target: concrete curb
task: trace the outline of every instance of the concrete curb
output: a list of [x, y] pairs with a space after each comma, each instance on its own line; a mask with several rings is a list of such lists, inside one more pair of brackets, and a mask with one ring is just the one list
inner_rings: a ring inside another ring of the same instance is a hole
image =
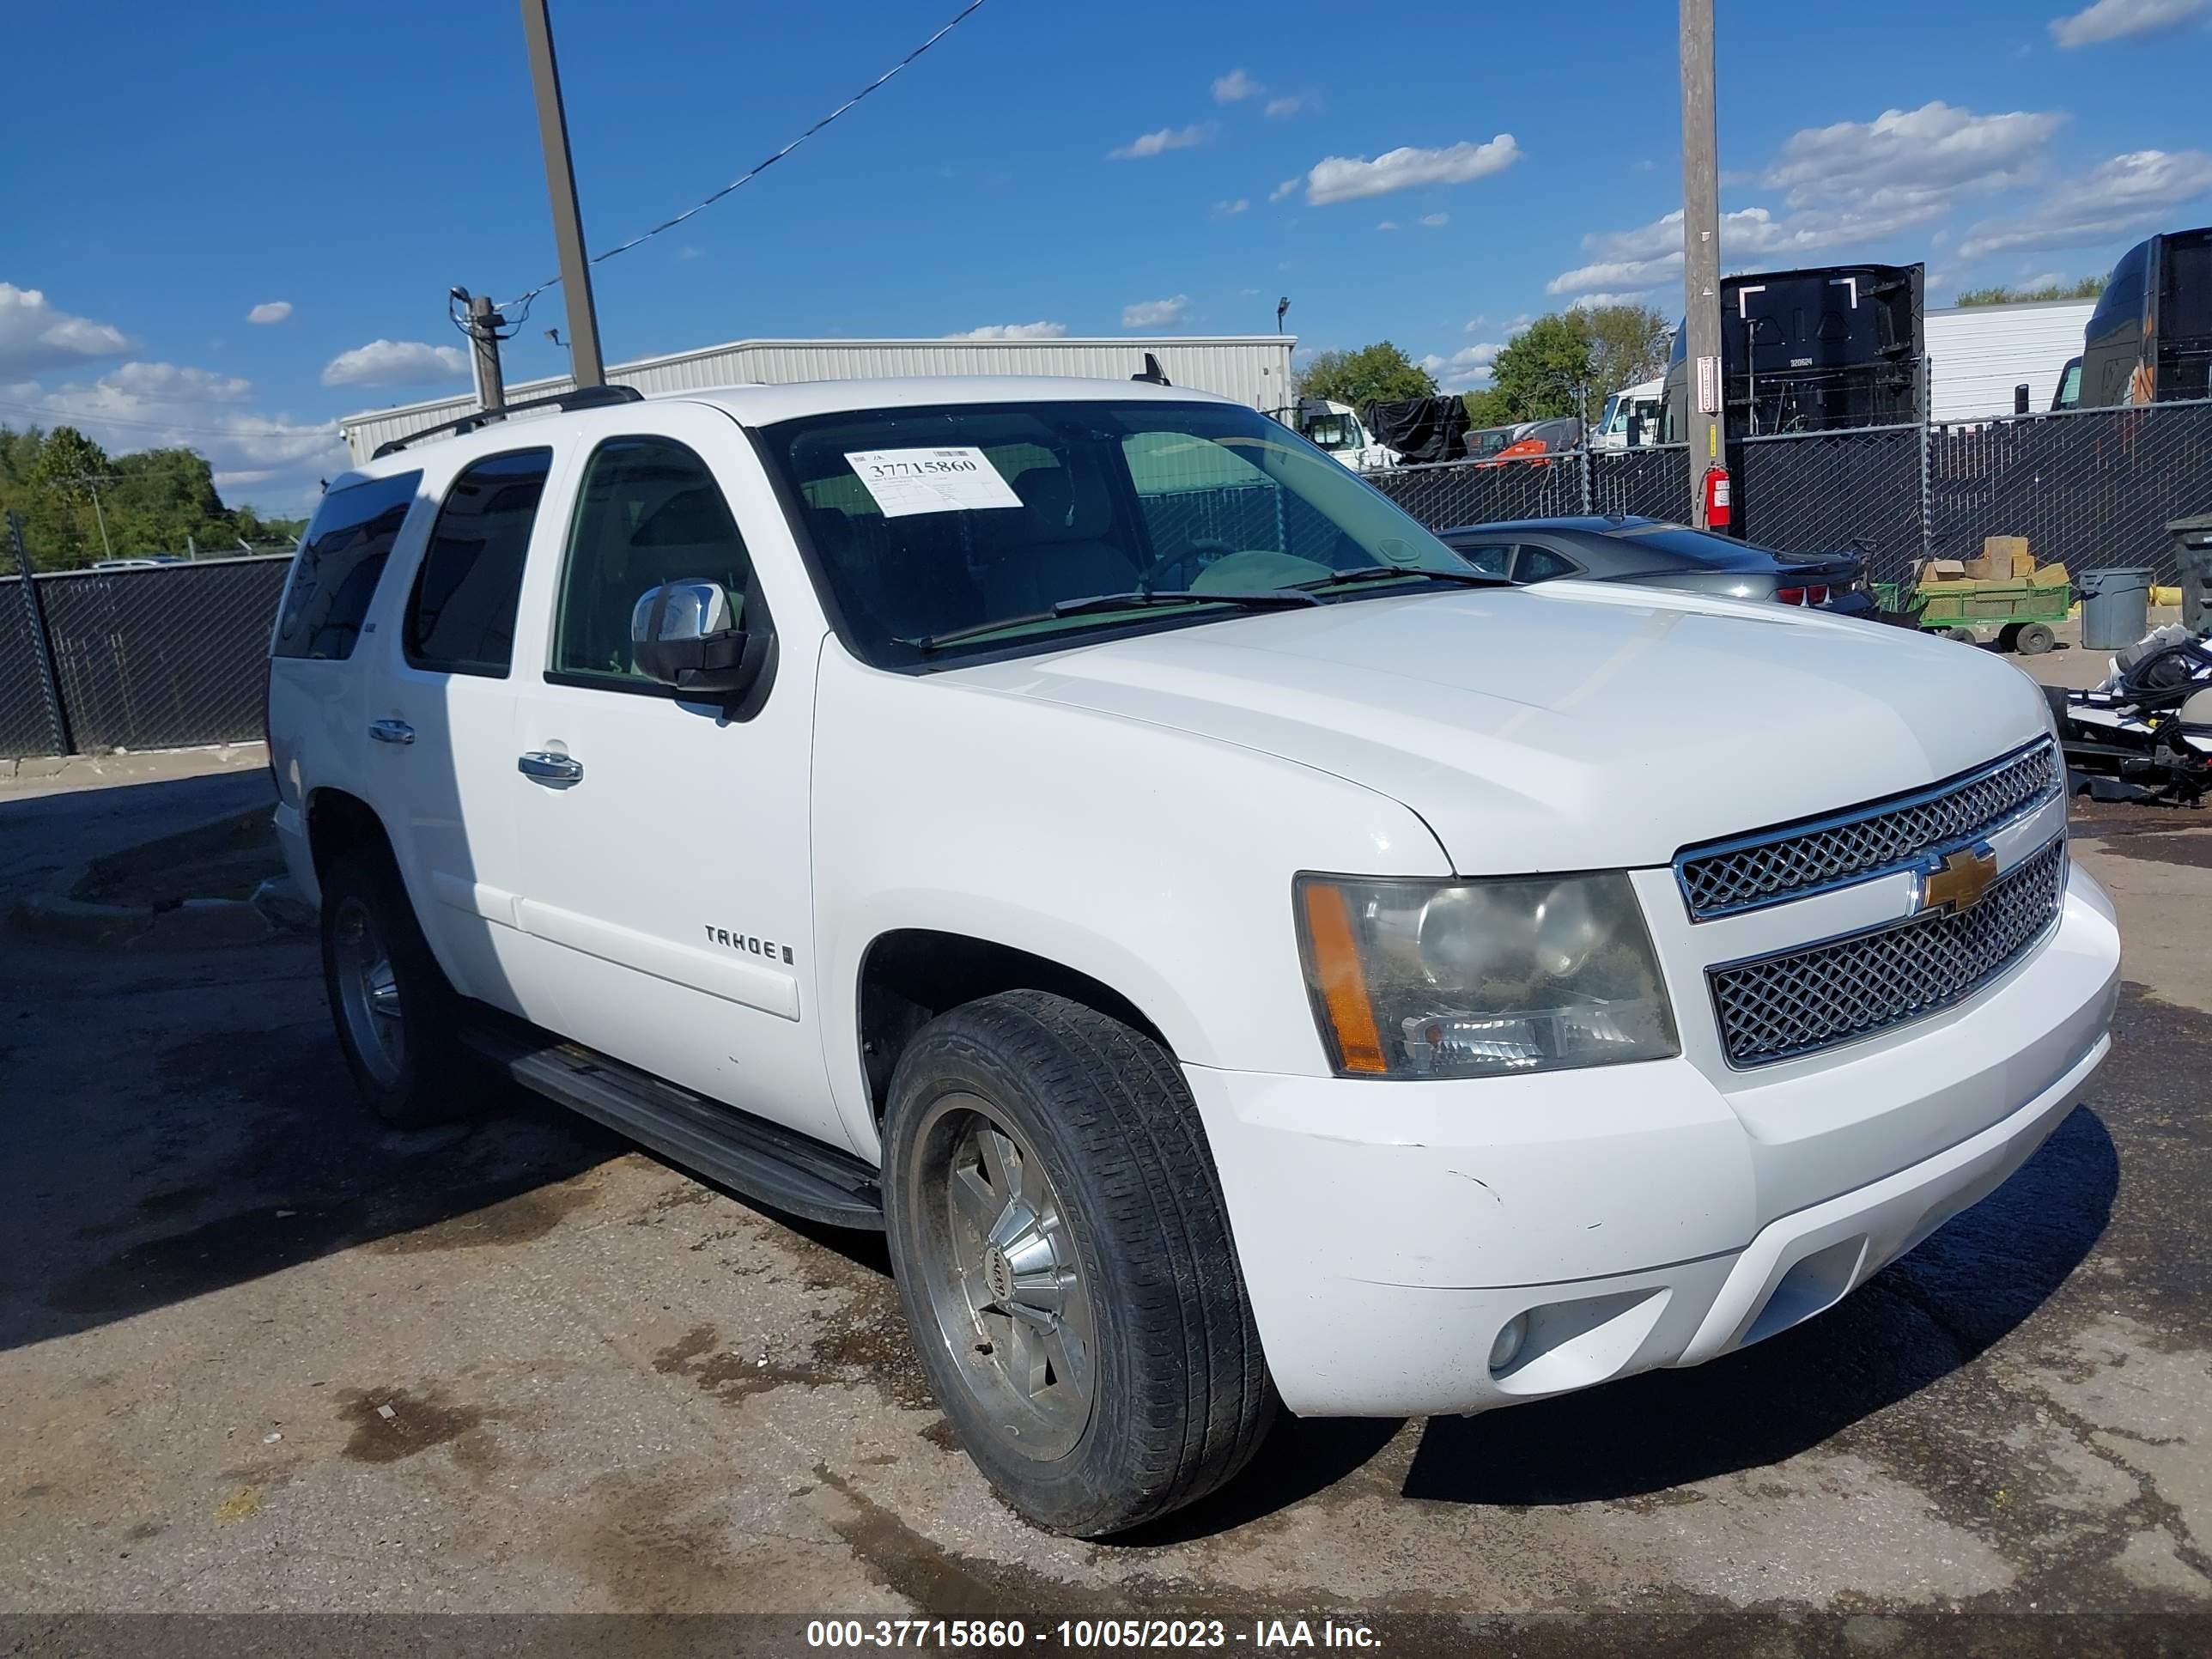
[[131, 950], [200, 949], [251, 945], [313, 930], [316, 914], [289, 878], [265, 879], [247, 899], [189, 899], [165, 907], [107, 905], [73, 899], [67, 894], [86, 874], [81, 867], [68, 872], [52, 890], [24, 897], [10, 910], [9, 921], [18, 932], [48, 943]]
[[206, 842], [218, 846], [234, 827], [265, 819], [266, 808], [255, 807], [100, 856], [63, 871], [13, 906], [6, 918], [17, 933], [46, 942], [95, 948], [166, 950], [213, 948], [262, 943], [283, 935], [312, 932], [317, 915], [287, 875], [261, 878], [246, 897], [161, 896], [143, 903], [114, 903], [78, 896], [110, 890], [118, 881], [118, 867], [136, 858], [204, 855]]

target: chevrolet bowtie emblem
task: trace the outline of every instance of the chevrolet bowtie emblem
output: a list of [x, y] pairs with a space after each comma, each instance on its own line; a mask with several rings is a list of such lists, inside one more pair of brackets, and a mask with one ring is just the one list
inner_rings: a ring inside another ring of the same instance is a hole
[[1998, 873], [1994, 851], [1985, 844], [1978, 844], [1948, 854], [1940, 861], [1930, 859], [1917, 873], [1915, 912], [1962, 911], [1976, 904]]

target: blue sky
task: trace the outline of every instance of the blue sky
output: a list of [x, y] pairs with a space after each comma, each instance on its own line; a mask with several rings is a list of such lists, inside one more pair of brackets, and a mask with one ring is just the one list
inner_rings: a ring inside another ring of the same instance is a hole
[[[1671, 0], [1595, 0], [1580, 7], [1366, 8], [1291, 0], [1126, 0], [1110, 6], [991, 0], [927, 57], [753, 185], [596, 271], [602, 337], [611, 362], [750, 336], [934, 336], [1020, 325], [1081, 334], [1270, 331], [1279, 295], [1305, 350], [1391, 337], [1456, 388], [1474, 384], [1519, 320], [1587, 295], [1629, 295], [1680, 310], [1678, 86]], [[228, 499], [296, 512], [340, 462], [334, 416], [467, 387], [444, 295], [455, 283], [507, 299], [555, 270], [520, 20], [511, 0], [356, 8], [204, 0], [197, 5], [82, 3], [10, 9], [8, 97], [17, 161], [0, 181], [0, 422], [76, 422], [116, 450], [186, 441], [211, 457]], [[1965, 285], [2099, 272], [2142, 234], [2212, 220], [2212, 0], [1863, 0], [1821, 9], [1717, 0], [1725, 264], [1751, 270], [1857, 258], [1925, 259], [1937, 301]], [[794, 7], [708, 0], [554, 0], [586, 234], [595, 251], [627, 238], [726, 183], [881, 71], [956, 11], [958, 0], [864, 0]], [[510, 380], [566, 366], [542, 330], [566, 323], [555, 289], [508, 349]]]

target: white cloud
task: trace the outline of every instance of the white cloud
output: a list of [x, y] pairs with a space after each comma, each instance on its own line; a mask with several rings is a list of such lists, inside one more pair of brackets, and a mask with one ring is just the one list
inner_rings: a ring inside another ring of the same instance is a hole
[[1182, 320], [1189, 302], [1187, 295], [1178, 295], [1170, 298], [1133, 303], [1123, 307], [1121, 325], [1127, 329], [1147, 328], [1174, 325]]
[[270, 511], [297, 511], [312, 506], [318, 476], [331, 476], [347, 464], [335, 422], [302, 424], [284, 415], [252, 412], [239, 406], [252, 397], [251, 382], [204, 369], [161, 362], [129, 362], [90, 384], [71, 383], [48, 387], [33, 380], [0, 386], [0, 399], [31, 407], [33, 419], [47, 425], [64, 422], [77, 426], [115, 454], [173, 446], [195, 449], [209, 459], [218, 485], [234, 506], [238, 490], [252, 489], [252, 501]]
[[[1942, 210], [1937, 204], [1924, 203], [1908, 206], [1843, 208], [1776, 216], [1767, 209], [1753, 207], [1723, 214], [1721, 236], [1723, 259], [1795, 256], [1875, 238], [1932, 216]], [[1604, 257], [1558, 275], [1546, 287], [1554, 295], [1647, 288], [1679, 277], [1682, 269], [1682, 212], [1677, 210], [1646, 225], [1628, 231], [1586, 235], [1583, 247]]]
[[120, 356], [130, 349], [131, 340], [114, 326], [59, 311], [49, 304], [43, 292], [0, 282], [0, 378], [30, 375], [44, 369], [64, 367], [99, 358]]
[[1592, 309], [1619, 305], [1642, 305], [1650, 302], [1651, 294], [1647, 290], [1624, 292], [1594, 292], [1579, 295], [1567, 303], [1567, 309]]
[[1996, 252], [2081, 247], [2154, 228], [2173, 210], [2212, 192], [2212, 155], [2195, 150], [2172, 152], [2145, 150], [2114, 156], [2083, 174], [2061, 180], [2040, 194], [2025, 213], [1973, 225], [1960, 245], [1960, 257], [1971, 260]]
[[325, 367], [319, 378], [324, 386], [410, 386], [429, 384], [465, 375], [468, 369], [467, 356], [459, 348], [380, 339], [341, 353]]
[[2074, 15], [2052, 20], [2048, 26], [2052, 37], [2062, 48], [2075, 48], [2172, 27], [2205, 15], [2212, 7], [2212, 0], [2095, 0], [2095, 3]]
[[1212, 93], [1215, 102], [1225, 105], [1242, 101], [1261, 94], [1266, 89], [1240, 67], [1212, 82]]
[[1041, 320], [1036, 322], [983, 325], [944, 337], [949, 339], [975, 340], [1025, 340], [1060, 338], [1066, 334], [1065, 323]]
[[1298, 190], [1304, 181], [1302, 176], [1284, 180], [1270, 192], [1268, 199], [1271, 203], [1281, 201]]
[[2020, 277], [2014, 286], [2031, 290], [2041, 288], [2057, 286], [2069, 280], [2059, 271], [2048, 270]]
[[276, 301], [255, 304], [246, 315], [246, 322], [254, 325], [272, 325], [283, 322], [291, 316], [294, 307], [289, 301]]
[[252, 382], [241, 378], [224, 375], [200, 368], [164, 363], [132, 362], [125, 363], [101, 379], [98, 385], [131, 398], [167, 404], [208, 402], [235, 403], [252, 395]]
[[[1747, 206], [1722, 216], [1723, 260], [1780, 259], [1875, 240], [1945, 216], [1962, 196], [2020, 187], [2041, 177], [2051, 139], [2067, 118], [2058, 112], [2019, 111], [1986, 115], [1934, 100], [1911, 111], [1888, 110], [1867, 122], [1845, 122], [1796, 131], [1757, 179], [1766, 188], [1784, 191], [1788, 211]], [[1682, 215], [1677, 211], [1629, 230], [1587, 235], [1582, 245], [1595, 258], [1552, 278], [1547, 291], [1557, 295], [1627, 292], [1677, 278], [1681, 270]]]
[[1249, 198], [1239, 198], [1235, 199], [1217, 202], [1212, 210], [1216, 217], [1228, 217], [1243, 214], [1249, 210], [1250, 204]]
[[1421, 359], [1421, 365], [1436, 379], [1440, 392], [1447, 393], [1464, 392], [1488, 382], [1497, 354], [1504, 348], [1502, 343], [1481, 343], [1462, 349], [1447, 358], [1431, 354]]
[[1401, 228], [1400, 225], [1395, 221], [1386, 220], [1377, 223], [1376, 229], [1380, 232], [1395, 232]]
[[1434, 212], [1422, 216], [1418, 222], [1423, 227], [1431, 228], [1440, 228], [1449, 222], [1449, 215], [1443, 212]]
[[2058, 112], [2014, 112], [1982, 116], [1936, 100], [1911, 111], [1887, 110], [1872, 121], [1802, 130], [1793, 135], [1761, 180], [1767, 187], [1785, 190], [1792, 208], [1838, 202], [1891, 210], [1948, 203], [1956, 193], [2013, 188], [2034, 178], [2048, 142], [2067, 118]]
[[1322, 205], [1359, 199], [1426, 185], [1465, 183], [1504, 170], [1520, 155], [1511, 134], [1499, 134], [1483, 144], [1466, 141], [1442, 149], [1401, 147], [1371, 159], [1330, 156], [1314, 165], [1304, 181], [1309, 204]]
[[683, 244], [676, 250], [676, 257], [678, 260], [684, 261], [695, 260], [705, 257], [705, 250], [697, 245]]
[[1109, 159], [1138, 159], [1154, 156], [1167, 151], [1196, 146], [1205, 143], [1213, 135], [1214, 128], [1211, 124], [1200, 124], [1176, 129], [1164, 129], [1143, 134], [1128, 144], [1109, 151]]
[[1292, 117], [1315, 106], [1316, 100], [1307, 95], [1285, 95], [1270, 100], [1264, 106], [1263, 113], [1267, 118], [1279, 119]]

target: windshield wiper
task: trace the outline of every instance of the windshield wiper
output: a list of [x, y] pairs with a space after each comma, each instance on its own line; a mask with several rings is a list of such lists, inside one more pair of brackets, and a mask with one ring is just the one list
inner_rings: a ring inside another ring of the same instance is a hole
[[1511, 586], [1510, 579], [1469, 568], [1462, 570], [1374, 565], [1335, 571], [1327, 576], [1291, 585], [1308, 592], [1343, 583], [1355, 583], [1393, 579], [1420, 578], [1471, 586]]
[[1250, 610], [1311, 607], [1322, 603], [1301, 584], [1291, 586], [1246, 592], [1197, 592], [1188, 590], [1133, 591], [1061, 600], [1048, 611], [994, 620], [905, 641], [924, 652], [1008, 630], [1073, 617], [1168, 605], [1215, 604]]

